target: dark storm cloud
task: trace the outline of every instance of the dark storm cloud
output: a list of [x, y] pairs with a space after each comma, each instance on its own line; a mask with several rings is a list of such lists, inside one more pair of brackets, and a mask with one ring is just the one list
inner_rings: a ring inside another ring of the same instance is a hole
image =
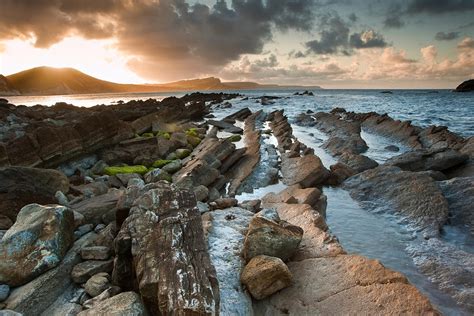
[[318, 24], [320, 38], [305, 43], [307, 50], [307, 54], [311, 53], [318, 55], [343, 55], [348, 56], [354, 53], [354, 49], [358, 49], [384, 47], [389, 46], [382, 35], [372, 30], [367, 30], [362, 32], [350, 34], [351, 23], [343, 19], [335, 13], [331, 13], [320, 17]]
[[408, 4], [406, 12], [410, 14], [426, 13], [429, 14], [440, 14], [456, 12], [462, 12], [472, 10], [474, 10], [474, 0], [444, 0], [440, 1], [426, 0], [413, 0]]
[[305, 44], [309, 51], [315, 54], [338, 54], [349, 55], [348, 48], [348, 39], [350, 30], [349, 28], [349, 24], [336, 14], [327, 14], [321, 17], [319, 23], [318, 23], [320, 39], [309, 41]]
[[35, 46], [40, 47], [47, 47], [59, 41], [65, 36], [72, 33], [78, 34], [88, 38], [105, 38], [111, 36], [113, 32], [113, 25], [107, 16], [119, 8], [117, 1], [111, 0], [86, 0], [82, 1], [68, 0], [59, 0], [55, 1], [43, 0], [2, 0], [0, 3], [0, 39], [11, 38], [28, 38], [34, 35], [36, 40]]
[[191, 4], [185, 0], [55, 0], [0, 0], [0, 39], [15, 38], [35, 38], [37, 47], [47, 47], [61, 40], [68, 35], [75, 34], [91, 39], [114, 37], [117, 41], [117, 47], [122, 51], [135, 57], [130, 63], [131, 67], [142, 75], [152, 78], [170, 79], [193, 75], [207, 69], [212, 72], [208, 67], [218, 67], [237, 59], [243, 54], [253, 54], [261, 52], [265, 43], [271, 40], [275, 29], [282, 31], [292, 30], [307, 31], [313, 27], [315, 6], [321, 4], [314, 0], [233, 0], [228, 2], [224, 0], [217, 0], [213, 6], [201, 4]]
[[460, 34], [459, 32], [439, 32], [435, 34], [435, 39], [439, 41], [450, 41], [459, 38]]
[[385, 19], [383, 23], [386, 28], [402, 28], [405, 24], [400, 15], [388, 15]]

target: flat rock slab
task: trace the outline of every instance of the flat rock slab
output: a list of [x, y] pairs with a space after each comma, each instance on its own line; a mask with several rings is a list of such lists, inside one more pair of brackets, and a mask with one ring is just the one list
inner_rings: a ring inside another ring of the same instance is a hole
[[78, 316], [85, 316], [108, 315], [116, 315], [139, 316], [144, 316], [149, 315], [140, 297], [137, 293], [131, 292], [124, 292], [103, 301], [92, 308], [88, 310], [83, 311], [78, 314]]
[[426, 297], [421, 294], [415, 287], [411, 286], [403, 275], [385, 268], [377, 260], [371, 260], [355, 255], [342, 255], [335, 257], [309, 259], [298, 262], [290, 262], [288, 266], [293, 276], [293, 285], [260, 302], [253, 304], [257, 315], [345, 315], [349, 314], [360, 315], [367, 315], [376, 314], [381, 315], [420, 314], [437, 314]]
[[428, 175], [414, 172], [404, 171], [397, 167], [391, 166], [378, 166], [380, 167], [363, 172], [346, 180], [344, 184], [346, 188], [350, 190], [351, 196], [355, 199], [362, 202], [371, 203], [369, 209], [375, 206], [384, 211], [394, 213], [406, 218], [409, 220], [409, 224], [418, 229], [422, 229], [429, 236], [438, 236], [441, 228], [446, 222], [448, 218], [448, 204], [446, 200], [433, 179]]
[[90, 198], [73, 205], [71, 205], [71, 208], [85, 217], [85, 223], [92, 223], [96, 225], [102, 223], [102, 216], [103, 216], [115, 208], [120, 198], [123, 194], [123, 190], [112, 190], [108, 192], [108, 193]]
[[303, 188], [313, 187], [324, 183], [329, 176], [329, 171], [324, 166], [319, 158], [314, 155], [308, 155], [301, 157], [289, 158], [282, 155], [282, 162], [281, 169], [284, 183], [289, 186], [299, 184]]

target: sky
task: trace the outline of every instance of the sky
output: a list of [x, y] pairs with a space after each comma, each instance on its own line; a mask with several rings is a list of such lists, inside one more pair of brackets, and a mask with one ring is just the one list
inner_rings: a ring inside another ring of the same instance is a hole
[[0, 0], [0, 74], [7, 75], [37, 66], [72, 67], [98, 78], [121, 83], [160, 83], [178, 80], [214, 76], [227, 81], [253, 81], [264, 83], [319, 85], [325, 88], [452, 88], [464, 80], [474, 77], [474, 0], [222, 0]]

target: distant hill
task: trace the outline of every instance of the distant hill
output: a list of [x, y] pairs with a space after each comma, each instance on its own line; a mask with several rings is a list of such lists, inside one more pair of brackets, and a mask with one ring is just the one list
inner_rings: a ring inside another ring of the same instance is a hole
[[261, 89], [286, 89], [290, 88], [313, 89], [320, 89], [320, 87], [305, 87], [270, 85], [264, 85], [252, 82], [223, 82], [218, 78], [211, 77], [202, 79], [185, 80], [163, 84], [145, 84], [141, 85], [131, 84], [122, 84], [101, 80], [88, 75], [72, 68], [62, 68], [38, 67], [27, 70], [5, 77], [0, 75], [0, 95], [9, 95], [13, 94], [30, 95], [80, 94], [112, 93], [131, 92], [162, 92], [185, 91], [228, 90]]
[[459, 85], [458, 86], [454, 91], [457, 92], [470, 92], [474, 91], [474, 79], [470, 79], [463, 82]]

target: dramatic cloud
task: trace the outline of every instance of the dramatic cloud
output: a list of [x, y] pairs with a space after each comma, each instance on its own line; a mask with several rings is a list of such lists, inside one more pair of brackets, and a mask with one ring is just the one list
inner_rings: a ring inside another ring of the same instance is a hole
[[305, 31], [311, 29], [314, 18], [314, 0], [232, 0], [230, 8], [225, 0], [217, 0], [213, 7], [197, 3], [192, 5], [185, 0], [86, 0], [82, 1], [70, 0], [36, 0], [1, 0], [0, 5], [0, 38], [35, 38], [37, 47], [47, 47], [69, 35], [74, 34], [89, 38], [99, 38], [114, 37], [117, 41], [117, 49], [133, 57], [128, 65], [135, 71], [146, 78], [167, 80], [197, 75], [205, 71], [212, 72], [217, 68], [237, 59], [243, 54], [254, 54], [261, 53], [265, 43], [271, 40], [275, 29], [281, 31], [294, 30]]
[[358, 49], [367, 48], [375, 48], [379, 47], [379, 48], [388, 46], [388, 45], [383, 36], [379, 34], [372, 30], [368, 30], [370, 31], [366, 31], [359, 33], [355, 33], [350, 36], [349, 42], [350, 46]]
[[386, 28], [400, 28], [404, 26], [405, 24], [399, 15], [388, 15], [385, 19], [383, 23]]
[[435, 35], [435, 39], [441, 41], [448, 41], [453, 40], [459, 38], [460, 33], [458, 32], [439, 32]]
[[429, 14], [442, 14], [454, 12], [462, 12], [472, 10], [474, 10], [474, 1], [470, 0], [444, 0], [440, 1], [426, 0], [413, 0], [408, 4], [407, 9], [407, 13], [412, 14], [426, 13]]
[[74, 34], [93, 39], [106, 38], [112, 36], [114, 24], [110, 17], [110, 14], [122, 8], [121, 2], [112, 0], [87, 0], [83, 1], [67, 0], [50, 1], [46, 0], [39, 0], [35, 1], [27, 0], [2, 0], [0, 3], [0, 39], [11, 38], [21, 38], [25, 39], [34, 37], [36, 47], [47, 47], [61, 40], [66, 36]]
[[320, 30], [319, 34], [321, 39], [306, 42], [307, 47], [313, 54], [338, 54], [349, 55], [348, 46], [348, 39], [350, 30], [348, 23], [344, 21], [341, 17], [336, 14], [328, 14], [320, 17], [320, 20], [318, 26]]
[[466, 51], [473, 50], [474, 48], [474, 39], [470, 37], [465, 37], [457, 46], [457, 48], [463, 51], [468, 50]]
[[382, 48], [388, 46], [388, 45], [383, 36], [373, 30], [368, 30], [357, 33], [352, 33], [350, 36], [350, 23], [346, 22], [338, 14], [328, 14], [321, 17], [318, 26], [320, 30], [319, 34], [320, 39], [306, 42], [307, 54], [312, 53], [318, 55], [342, 55], [349, 56], [353, 54], [353, 49], [376, 48]]

